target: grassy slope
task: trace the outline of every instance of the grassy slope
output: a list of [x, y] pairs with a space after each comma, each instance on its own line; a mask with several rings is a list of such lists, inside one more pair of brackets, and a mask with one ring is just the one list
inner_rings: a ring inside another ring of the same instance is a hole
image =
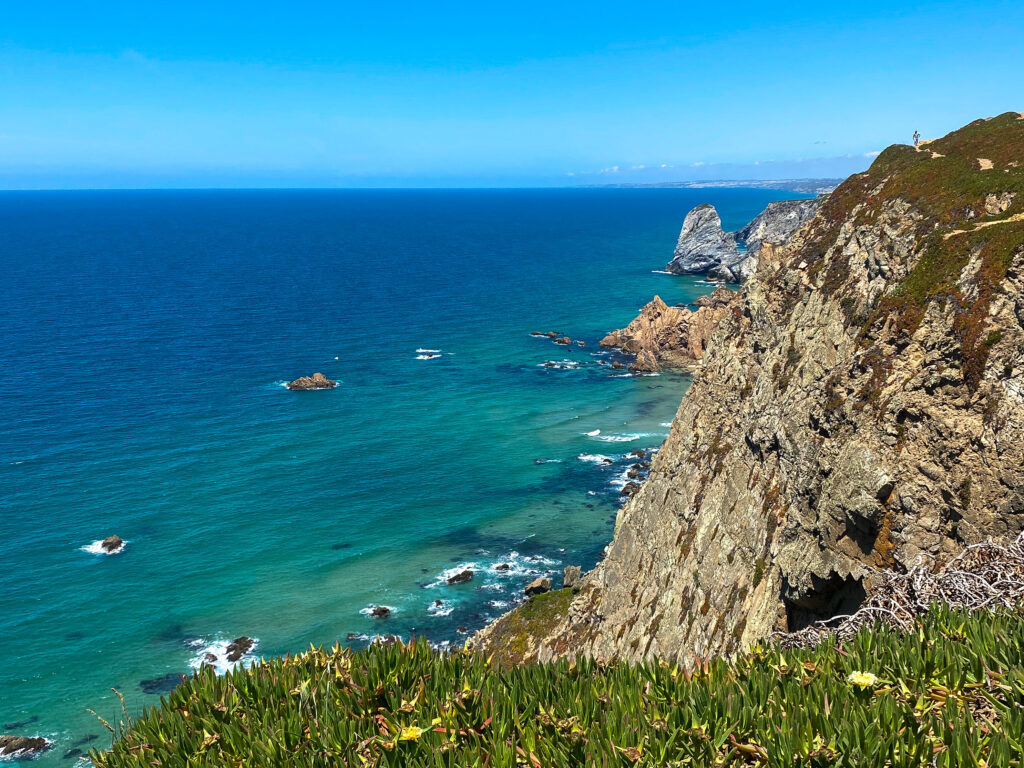
[[[927, 616], [917, 632], [902, 637], [887, 629], [863, 631], [840, 649], [830, 642], [811, 650], [756, 649], [734, 661], [715, 660], [692, 674], [666, 664], [604, 665], [591, 661], [525, 665], [502, 671], [471, 652], [438, 655], [424, 645], [379, 647], [362, 652], [312, 650], [300, 656], [274, 660], [218, 677], [209, 671], [198, 674], [122, 731], [111, 752], [91, 755], [98, 768], [129, 766], [298, 766], [321, 765], [437, 766], [712, 765], [833, 766], [1021, 766], [1024, 753], [1024, 615], [1007, 612], [966, 615], [938, 609]], [[858, 670], [877, 675], [877, 682], [862, 688], [848, 680]]]
[[[821, 225], [801, 253], [812, 275], [825, 267], [824, 254], [835, 241], [839, 228], [857, 208], [855, 224], [870, 224], [885, 204], [903, 199], [922, 215], [915, 231], [921, 258], [905, 279], [874, 307], [856, 307], [851, 298], [848, 309], [853, 320], [860, 325], [863, 342], [868, 345], [885, 324], [895, 322], [899, 330], [910, 335], [919, 325], [929, 304], [935, 300], [953, 306], [957, 314], [956, 330], [961, 345], [963, 373], [969, 388], [976, 389], [984, 372], [993, 330], [985, 324], [993, 295], [999, 291], [1013, 257], [1024, 247], [1024, 220], [1014, 220], [1024, 212], [1024, 121], [1018, 113], [1010, 112], [988, 120], [978, 120], [918, 149], [898, 144], [883, 151], [867, 172], [852, 176], [836, 190], [821, 208]], [[847, 260], [836, 258], [826, 269], [823, 288], [828, 292], [839, 291], [847, 277]], [[978, 289], [965, 294], [956, 281], [973, 255], [980, 260], [974, 281]], [[986, 197], [1007, 192], [1015, 196], [1007, 211], [993, 215], [985, 210]], [[981, 159], [991, 161], [992, 169], [982, 169]]]

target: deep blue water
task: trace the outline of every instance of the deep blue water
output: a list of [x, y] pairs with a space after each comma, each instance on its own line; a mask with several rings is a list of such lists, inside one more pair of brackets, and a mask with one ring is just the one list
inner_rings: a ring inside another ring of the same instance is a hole
[[[424, 635], [437, 643], [457, 642], [516, 599], [527, 579], [574, 562], [591, 568], [610, 537], [629, 451], [659, 445], [688, 382], [683, 376], [612, 376], [597, 342], [609, 330], [625, 325], [656, 292], [669, 302], [691, 301], [709, 288], [693, 278], [653, 273], [667, 263], [686, 210], [706, 200], [718, 206], [727, 228], [738, 228], [783, 193], [753, 190], [593, 190], [527, 191], [233, 191], [0, 193], [0, 542], [0, 726], [57, 741], [40, 765], [71, 765], [64, 751], [109, 743], [87, 706], [113, 720], [120, 710], [109, 688], [123, 690], [133, 711], [159, 701], [140, 682], [189, 669], [203, 653], [242, 633], [258, 638], [256, 653], [269, 655], [377, 632]], [[335, 390], [293, 394], [281, 382], [318, 370], [341, 382]], [[117, 556], [93, 555], [82, 548], [114, 532], [129, 542]], [[529, 332], [560, 330], [587, 345], [562, 348]], [[447, 586], [444, 571], [468, 565], [477, 572], [470, 584]], [[372, 604], [389, 605], [393, 616], [378, 621], [359, 612]], [[547, 360], [569, 360], [576, 368], [544, 368]]]

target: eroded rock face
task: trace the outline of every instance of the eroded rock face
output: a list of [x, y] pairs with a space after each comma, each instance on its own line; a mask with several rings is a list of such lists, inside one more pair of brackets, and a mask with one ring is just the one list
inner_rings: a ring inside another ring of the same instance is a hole
[[324, 374], [318, 372], [309, 377], [301, 377], [286, 384], [289, 390], [297, 391], [327, 389], [333, 388], [337, 386], [337, 381], [328, 379]]
[[695, 311], [684, 307], [670, 307], [657, 295], [626, 328], [608, 334], [599, 344], [604, 347], [616, 347], [637, 356], [636, 362], [629, 366], [630, 370], [652, 372], [667, 368], [692, 368], [702, 360], [706, 346], [717, 324], [725, 315], [736, 293], [720, 286], [711, 295], [699, 298]]
[[[583, 578], [565, 620], [537, 643], [537, 658], [579, 653], [606, 658], [662, 657], [688, 663], [697, 657], [734, 652], [774, 631], [797, 629], [812, 621], [854, 608], [872, 586], [874, 569], [909, 567], [922, 555], [944, 559], [977, 540], [1013, 538], [1024, 526], [1024, 224], [1024, 196], [1017, 194], [998, 222], [990, 222], [990, 196], [1024, 189], [1024, 122], [1012, 114], [974, 123], [932, 143], [939, 157], [897, 146], [885, 151], [868, 172], [851, 177], [821, 207], [814, 219], [783, 246], [772, 246], [717, 327], [647, 480], [620, 512], [606, 558]], [[961, 169], [980, 152], [1002, 170], [964, 180]]]
[[687, 216], [672, 260], [665, 269], [676, 274], [693, 274], [706, 273], [709, 279], [738, 283], [744, 282], [752, 276], [757, 268], [759, 253], [764, 244], [780, 245], [787, 241], [813, 217], [825, 198], [819, 197], [811, 199], [771, 202], [755, 219], [736, 233], [726, 233], [722, 231], [720, 219], [714, 207], [706, 204], [693, 209]]

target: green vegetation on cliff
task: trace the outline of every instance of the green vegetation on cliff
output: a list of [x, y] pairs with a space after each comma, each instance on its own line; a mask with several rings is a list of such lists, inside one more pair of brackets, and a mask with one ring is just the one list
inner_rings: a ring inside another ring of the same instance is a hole
[[268, 661], [218, 677], [210, 669], [198, 673], [137, 720], [124, 724], [111, 751], [90, 756], [99, 768], [202, 766], [526, 766], [552, 768], [570, 766], [903, 766], [1024, 766], [1024, 616], [1015, 612], [965, 614], [937, 608], [923, 618], [917, 630], [902, 636], [884, 626], [862, 631], [839, 647], [832, 640], [810, 650], [757, 649], [732, 661], [714, 660], [690, 672], [664, 663], [607, 665], [588, 660], [526, 665], [499, 671], [481, 655], [460, 651], [442, 656], [423, 643], [375, 647], [363, 652], [314, 649], [298, 656]]
[[[957, 331], [965, 380], [972, 391], [978, 388], [991, 345], [985, 343], [989, 307], [994, 296], [999, 292], [1013, 258], [1024, 246], [1024, 116], [1013, 111], [990, 119], [977, 120], [941, 138], [915, 147], [894, 144], [881, 153], [868, 171], [850, 177], [825, 201], [820, 212], [823, 225], [809, 241], [804, 254], [812, 272], [825, 263], [824, 252], [836, 241], [839, 228], [854, 218], [854, 226], [871, 225], [885, 205], [898, 200], [908, 204], [921, 215], [916, 222], [916, 236], [920, 246], [919, 259], [886, 297], [859, 317], [864, 343], [869, 343], [887, 321], [895, 317], [899, 328], [908, 335], [916, 331], [931, 301], [951, 304], [958, 314]], [[823, 285], [828, 292], [837, 290], [847, 276], [847, 264], [838, 258], [832, 262]], [[969, 263], [974, 264], [972, 281], [966, 287], [960, 278]], [[857, 304], [848, 296], [844, 308], [852, 313]]]

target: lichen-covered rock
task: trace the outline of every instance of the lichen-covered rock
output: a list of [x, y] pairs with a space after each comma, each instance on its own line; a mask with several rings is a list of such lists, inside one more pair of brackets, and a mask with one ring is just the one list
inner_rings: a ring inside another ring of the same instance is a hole
[[324, 374], [318, 372], [309, 377], [301, 377], [288, 383], [287, 388], [294, 391], [329, 389], [337, 386], [337, 381], [328, 379]]
[[[910, 567], [922, 555], [943, 560], [973, 541], [1014, 537], [1024, 525], [1024, 215], [1024, 121], [1010, 113], [966, 127], [930, 144], [931, 154], [898, 145], [883, 152], [867, 172], [852, 176], [823, 203], [814, 219], [782, 246], [765, 246], [757, 270], [717, 328], [644, 485], [621, 509], [605, 559], [583, 578], [566, 620], [537, 641], [536, 658], [575, 653], [632, 659], [655, 656], [682, 661], [740, 649], [778, 629], [790, 630], [855, 607], [872, 588], [874, 569]], [[1014, 194], [998, 219], [989, 211], [991, 195]], [[980, 170], [974, 161], [978, 156], [991, 160], [994, 170]]]

